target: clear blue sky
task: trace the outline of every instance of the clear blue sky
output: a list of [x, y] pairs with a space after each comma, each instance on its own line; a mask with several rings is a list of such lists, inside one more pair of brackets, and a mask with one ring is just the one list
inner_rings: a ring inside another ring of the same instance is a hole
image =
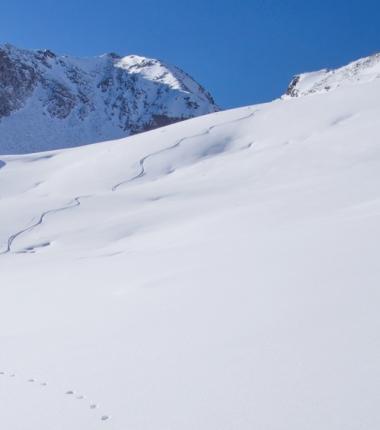
[[211, 91], [218, 103], [223, 107], [230, 107], [251, 104], [272, 99], [283, 93], [292, 75], [298, 72], [338, 66], [380, 50], [380, 0], [156, 0], [53, 0], [15, 0], [0, 2], [0, 42], [9, 42], [17, 46], [27, 48], [50, 48], [56, 52], [84, 56], [90, 56], [112, 51], [121, 54], [137, 54], [159, 58], [184, 69]]

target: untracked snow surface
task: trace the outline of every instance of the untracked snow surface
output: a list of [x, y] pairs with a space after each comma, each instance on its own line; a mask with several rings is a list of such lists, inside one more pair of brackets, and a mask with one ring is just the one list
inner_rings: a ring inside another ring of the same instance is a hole
[[0, 157], [0, 428], [8, 430], [359, 430], [380, 429], [380, 287], [380, 79], [344, 87], [326, 94], [290, 99], [208, 115], [125, 139], [77, 148], [29, 155]]

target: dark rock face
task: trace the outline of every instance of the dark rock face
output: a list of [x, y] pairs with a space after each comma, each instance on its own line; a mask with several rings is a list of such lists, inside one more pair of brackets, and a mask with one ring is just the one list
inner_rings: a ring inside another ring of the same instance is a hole
[[11, 112], [22, 107], [25, 99], [31, 95], [37, 83], [37, 75], [33, 67], [18, 61], [14, 61], [6, 50], [0, 50], [0, 117], [10, 115]]
[[90, 59], [80, 59], [57, 55], [48, 50], [31, 51], [21, 50], [7, 44], [0, 47], [0, 153], [15, 153], [37, 151], [91, 143], [104, 140], [118, 138], [219, 110], [210, 94], [183, 71], [175, 67], [166, 65], [157, 60], [135, 56], [121, 57], [114, 53]]
[[178, 118], [168, 117], [164, 115], [153, 115], [153, 117], [150, 123], [144, 125], [144, 131], [146, 131], [154, 129], [168, 125], [178, 122], [183, 121], [183, 118]]
[[63, 85], [58, 82], [52, 81], [54, 82], [47, 82], [45, 87], [48, 91], [49, 97], [46, 104], [46, 108], [52, 117], [63, 119], [67, 117], [71, 112], [74, 108], [77, 102], [75, 95], [71, 93], [69, 89]]
[[299, 77], [298, 75], [294, 77], [290, 83], [285, 94], [288, 96], [293, 97], [297, 97], [298, 95], [298, 91], [297, 86], [300, 80], [300, 75]]

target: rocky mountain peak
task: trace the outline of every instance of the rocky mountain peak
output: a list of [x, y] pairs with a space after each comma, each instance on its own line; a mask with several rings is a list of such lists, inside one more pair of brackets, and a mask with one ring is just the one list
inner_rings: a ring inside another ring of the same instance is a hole
[[125, 57], [112, 53], [93, 58], [78, 58], [58, 55], [48, 49], [33, 51], [19, 49], [9, 44], [0, 45], [0, 154], [9, 153], [32, 152], [69, 146], [74, 146], [123, 137], [185, 119], [217, 111], [218, 107], [209, 93], [186, 73], [176, 67], [167, 65], [158, 60], [132, 55]]

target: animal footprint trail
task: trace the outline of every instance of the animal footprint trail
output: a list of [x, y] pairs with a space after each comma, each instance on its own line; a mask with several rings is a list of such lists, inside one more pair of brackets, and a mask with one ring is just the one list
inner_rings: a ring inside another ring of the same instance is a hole
[[101, 418], [102, 421], [106, 421], [110, 419], [110, 416], [106, 415], [103, 415]]
[[[64, 392], [61, 394], [71, 397], [76, 400], [85, 400], [88, 398], [83, 394], [79, 394], [74, 390], [71, 389]], [[44, 381], [38, 383], [38, 379], [31, 377], [23, 380], [27, 383], [32, 384], [45, 388], [48, 386], [48, 382]], [[0, 377], [5, 377], [7, 376], [11, 378], [16, 378], [16, 373], [9, 372], [5, 371], [0, 371]], [[107, 414], [102, 414], [98, 419], [103, 422], [111, 419], [111, 416]], [[95, 410], [99, 409], [99, 405], [93, 402], [89, 402], [88, 409]], [[1, 384], [1, 379], [0, 382]]]

